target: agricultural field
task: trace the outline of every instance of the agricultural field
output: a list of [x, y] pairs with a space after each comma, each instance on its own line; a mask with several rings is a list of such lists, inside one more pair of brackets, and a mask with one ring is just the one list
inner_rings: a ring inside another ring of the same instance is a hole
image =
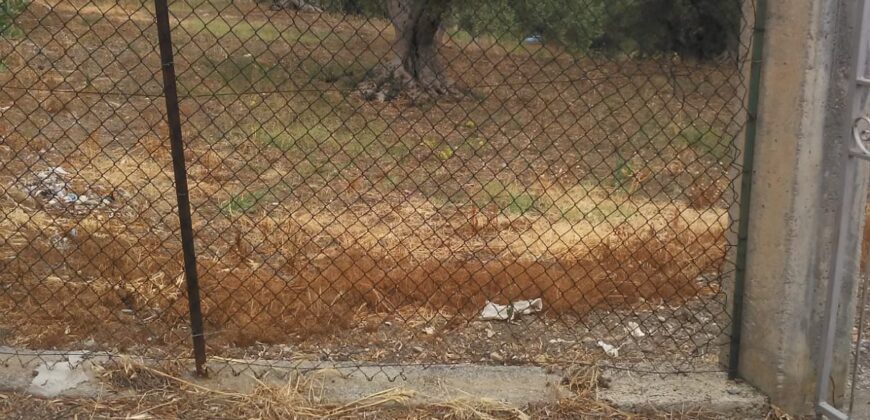
[[[387, 21], [325, 12], [276, 11], [250, 1], [191, 1], [170, 3], [184, 141], [206, 334], [211, 350], [226, 356], [282, 356], [281, 346], [293, 345], [295, 354], [376, 361], [511, 359], [544, 362], [581, 353], [587, 337], [617, 341], [627, 336], [636, 346], [622, 357], [648, 358], [650, 353], [713, 353], [728, 325], [724, 284], [732, 265], [737, 144], [743, 125], [742, 76], [735, 61], [574, 55], [548, 44], [513, 42], [448, 29], [440, 49], [449, 74], [463, 94], [416, 104], [403, 97], [389, 102], [366, 101], [356, 88], [388, 53], [393, 32]], [[154, 354], [183, 353], [190, 338], [172, 170], [153, 11], [150, 2], [30, 0], [16, 20], [15, 33], [0, 39], [0, 313], [0, 344], [19, 347], [73, 349], [84, 347]], [[542, 313], [494, 326], [476, 320], [487, 300], [499, 303], [540, 298]], [[480, 343], [482, 337], [504, 337], [503, 343]], [[628, 320], [644, 332], [625, 331]]]

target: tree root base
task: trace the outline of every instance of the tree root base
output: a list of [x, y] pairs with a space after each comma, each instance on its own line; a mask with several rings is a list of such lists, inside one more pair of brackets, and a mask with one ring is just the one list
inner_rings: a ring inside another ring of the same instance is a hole
[[366, 101], [388, 102], [403, 96], [407, 97], [412, 103], [424, 103], [443, 98], [450, 98], [457, 99], [463, 95], [464, 90], [457, 87], [455, 83], [441, 73], [429, 70], [418, 71], [416, 77], [402, 66], [392, 66], [381, 68], [373, 72], [372, 76], [358, 85], [357, 90]]

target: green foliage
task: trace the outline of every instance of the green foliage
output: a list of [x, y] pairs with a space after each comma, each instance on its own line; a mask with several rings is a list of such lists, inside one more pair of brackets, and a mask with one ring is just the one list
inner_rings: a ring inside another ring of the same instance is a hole
[[603, 29], [609, 18], [605, 13], [605, 5], [610, 1], [604, 0], [559, 1], [549, 0], [536, 1], [524, 0], [509, 0], [510, 5], [516, 13], [519, 30], [526, 35], [536, 35], [542, 37], [544, 41], [558, 44], [571, 50], [582, 51], [587, 51], [594, 41], [602, 35]]
[[226, 215], [231, 217], [252, 211], [266, 194], [266, 191], [257, 191], [253, 192], [245, 192], [234, 196], [221, 204], [221, 211]]
[[383, 17], [387, 16], [386, 5], [384, 0], [314, 0], [309, 3], [325, 10], [354, 15], [360, 15], [370, 17]]
[[13, 38], [21, 36], [22, 32], [14, 23], [15, 18], [22, 13], [27, 6], [27, 0], [0, 0], [0, 38]]
[[[621, 52], [647, 55], [672, 52], [688, 56], [708, 58], [736, 49], [740, 30], [741, 0], [584, 0], [567, 2], [550, 0], [488, 0], [489, 4], [506, 3], [514, 12], [516, 27], [507, 32], [521, 32], [523, 36], [534, 34], [541, 36], [545, 41], [558, 44], [570, 50], [583, 51], [595, 50], [608, 53]], [[481, 13], [488, 16], [492, 12]]]
[[[739, 35], [742, 0], [497, 0], [463, 1], [453, 0], [451, 13], [447, 18], [447, 24], [472, 36], [490, 35], [498, 38], [521, 39], [534, 35], [541, 37], [545, 42], [555, 44], [572, 51], [583, 52], [656, 54], [661, 53], [677, 53], [683, 55], [707, 58], [736, 50]], [[385, 0], [320, 0], [311, 2], [332, 12], [378, 17], [386, 17]]]
[[603, 50], [635, 51], [645, 54], [664, 52], [673, 52], [681, 55], [708, 58], [727, 52], [735, 52], [738, 43], [741, 18], [741, 0], [619, 0], [606, 3], [605, 10], [606, 20], [601, 37], [596, 40], [594, 47]]
[[540, 211], [542, 204], [537, 196], [521, 185], [513, 183], [504, 183], [494, 180], [485, 184], [481, 190], [472, 195], [472, 201], [480, 208], [485, 208], [491, 205], [495, 205], [503, 214], [510, 215], [522, 215], [532, 211]]
[[307, 71], [310, 82], [315, 80], [336, 85], [345, 90], [351, 90], [361, 82], [370, 70], [361, 64], [356, 62], [349, 64], [341, 63], [334, 60], [324, 64], [314, 62], [308, 66]]
[[720, 162], [729, 160], [729, 155], [733, 152], [732, 147], [732, 141], [728, 137], [718, 134], [712, 129], [702, 130], [692, 126], [682, 130], [679, 137], [684, 140], [702, 157], [710, 157]]
[[521, 26], [516, 14], [516, 10], [509, 4], [511, 0], [489, 0], [477, 2], [454, 2], [452, 13], [448, 19], [450, 24], [454, 25], [458, 29], [466, 32], [473, 37], [484, 35], [492, 35], [499, 38], [507, 36], [519, 38], [523, 35]]

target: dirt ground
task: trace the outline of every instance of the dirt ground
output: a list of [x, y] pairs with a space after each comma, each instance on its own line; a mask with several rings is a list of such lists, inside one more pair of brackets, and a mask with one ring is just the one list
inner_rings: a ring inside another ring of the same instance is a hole
[[[464, 96], [425, 104], [364, 102], [354, 88], [385, 55], [392, 35], [386, 22], [320, 13], [273, 12], [250, 1], [172, 3], [173, 30], [205, 329], [211, 353], [225, 357], [299, 357], [380, 362], [489, 361], [495, 363], [545, 363], [603, 353], [598, 341], [620, 347], [619, 360], [712, 360], [728, 329], [724, 280], [731, 274], [734, 224], [727, 210], [733, 202], [737, 135], [742, 127], [741, 80], [735, 64], [686, 62], [674, 58], [576, 57], [549, 45], [528, 45], [451, 33], [442, 51], [451, 76], [470, 90]], [[1, 344], [19, 347], [123, 351], [167, 357], [189, 352], [187, 305], [156, 38], [151, 12], [139, 2], [33, 0], [17, 21], [25, 36], [0, 41], [0, 138], [0, 230]], [[544, 310], [511, 323], [477, 320], [485, 303], [541, 298]]]

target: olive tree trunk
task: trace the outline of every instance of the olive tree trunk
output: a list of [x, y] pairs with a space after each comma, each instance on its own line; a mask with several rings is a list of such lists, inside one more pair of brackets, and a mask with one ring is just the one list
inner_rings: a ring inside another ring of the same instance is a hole
[[390, 19], [396, 34], [391, 50], [392, 57], [372, 73], [372, 77], [360, 84], [360, 91], [367, 100], [388, 101], [405, 92], [413, 101], [424, 100], [444, 95], [458, 93], [452, 81], [445, 75], [438, 56], [438, 36], [442, 21], [452, 0], [386, 0]]

